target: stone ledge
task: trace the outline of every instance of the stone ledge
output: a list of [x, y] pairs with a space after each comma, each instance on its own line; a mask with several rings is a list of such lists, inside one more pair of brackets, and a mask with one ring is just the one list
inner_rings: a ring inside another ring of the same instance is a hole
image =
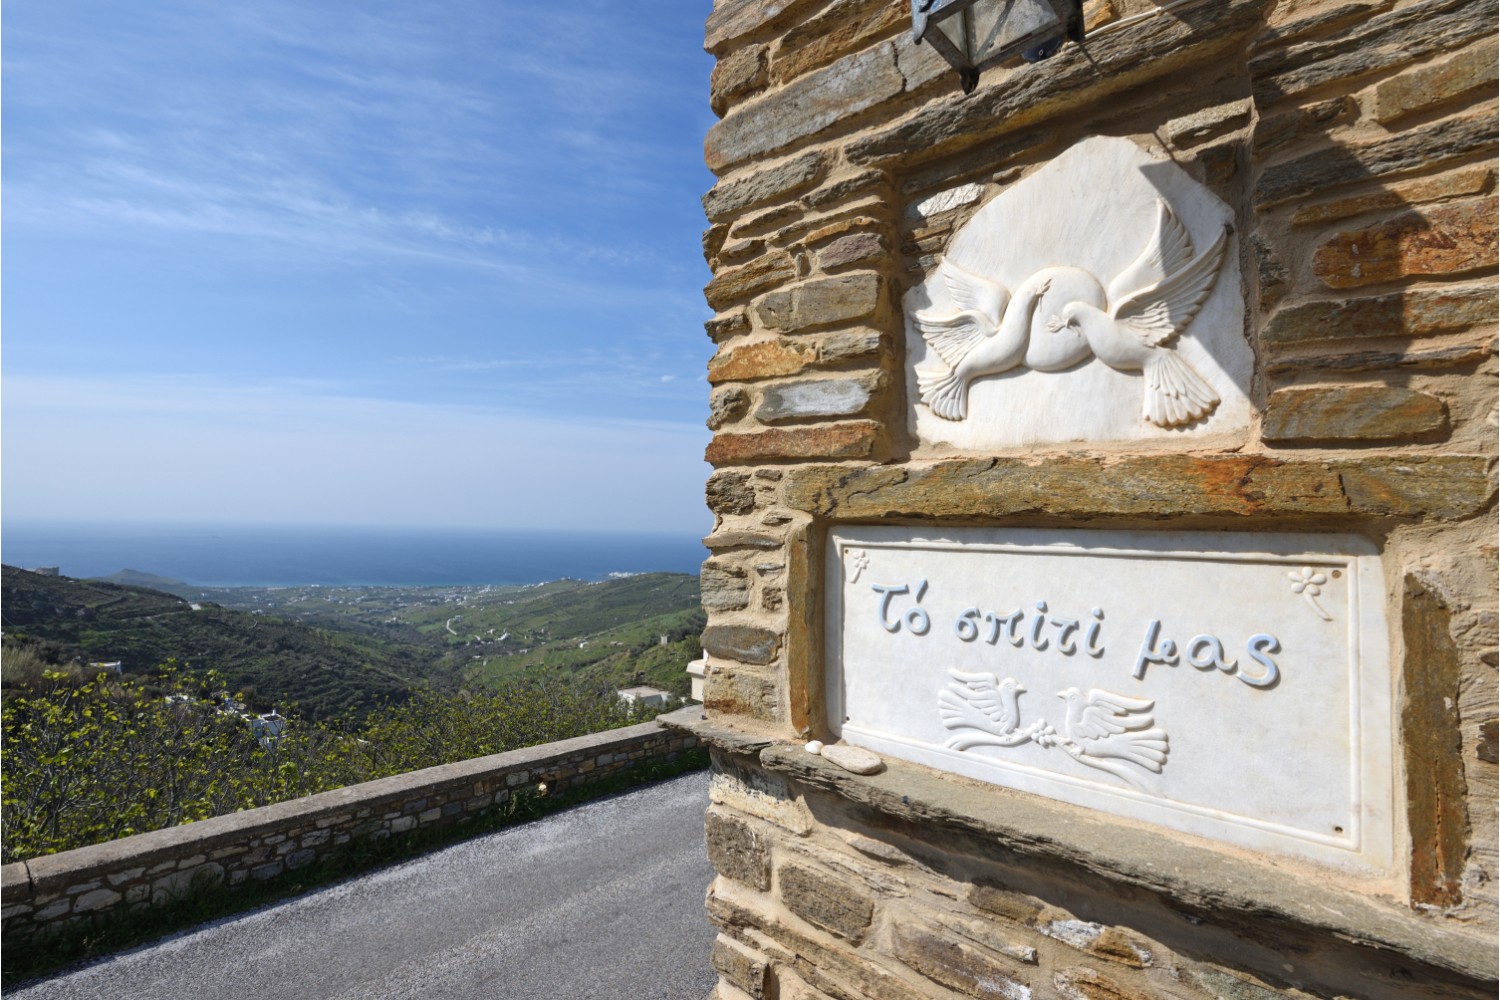
[[1148, 893], [1172, 911], [1202, 914], [1203, 921], [1234, 922], [1236, 934], [1263, 928], [1282, 943], [1313, 934], [1330, 937], [1372, 959], [1376, 953], [1421, 967], [1440, 969], [1485, 984], [1496, 980], [1494, 943], [1486, 934], [1472, 935], [1435, 925], [1396, 903], [1382, 902], [1297, 871], [1218, 851], [1156, 829], [1113, 821], [1095, 811], [973, 781], [886, 756], [886, 770], [870, 777], [852, 774], [792, 743], [767, 738], [708, 719], [692, 720], [683, 712], [666, 721], [719, 750], [737, 754], [758, 753], [760, 767], [834, 794], [905, 824], [918, 824], [929, 833], [962, 835], [1028, 865], [1060, 865], [1082, 881], [1107, 882], [1132, 898]]
[[841, 520], [904, 517], [951, 519], [1007, 517], [1024, 514], [1076, 517], [1130, 516], [1158, 520], [1179, 516], [1382, 516], [1456, 521], [1477, 515], [1496, 495], [1491, 460], [1485, 456], [1381, 454], [1345, 458], [1303, 459], [1241, 454], [1108, 456], [1075, 454], [934, 461], [904, 466], [803, 466], [787, 470], [784, 501], [789, 508]]

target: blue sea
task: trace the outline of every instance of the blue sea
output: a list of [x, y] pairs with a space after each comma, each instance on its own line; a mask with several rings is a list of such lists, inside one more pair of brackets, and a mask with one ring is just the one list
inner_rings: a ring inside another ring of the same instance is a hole
[[575, 531], [528, 531], [342, 527], [88, 525], [6, 521], [0, 534], [0, 561], [19, 567], [57, 566], [66, 577], [97, 577], [128, 568], [202, 586], [358, 585], [464, 585], [536, 583], [564, 578], [599, 580], [614, 574], [665, 571], [696, 574], [706, 554], [696, 534], [636, 534]]

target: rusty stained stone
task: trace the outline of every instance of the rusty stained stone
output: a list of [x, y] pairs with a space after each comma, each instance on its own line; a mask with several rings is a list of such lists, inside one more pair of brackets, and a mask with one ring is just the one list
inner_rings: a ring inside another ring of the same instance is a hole
[[1335, 386], [1283, 389], [1272, 393], [1267, 402], [1262, 435], [1264, 440], [1284, 444], [1320, 442], [1386, 442], [1425, 437], [1448, 430], [1447, 408], [1441, 400], [1428, 394], [1400, 387], [1377, 385], [1341, 385]]
[[1462, 737], [1457, 709], [1462, 678], [1462, 657], [1451, 635], [1451, 612], [1440, 596], [1440, 588], [1419, 574], [1406, 574], [1403, 591], [1402, 634], [1405, 645], [1404, 679], [1405, 697], [1401, 716], [1406, 760], [1408, 817], [1412, 840], [1411, 871], [1413, 902], [1449, 907], [1462, 901], [1462, 870], [1468, 847], [1467, 789], [1462, 762]]
[[1257, 514], [1318, 515], [1355, 513], [1457, 519], [1473, 516], [1495, 496], [1487, 457], [1475, 455], [1373, 455], [1342, 459], [1306, 460], [1258, 455], [1164, 455], [1117, 457], [1063, 455], [1035, 458], [956, 459], [900, 468], [813, 465], [789, 470], [783, 500], [790, 509], [845, 519], [900, 517], [974, 519], [1036, 513], [1070, 517], [1129, 516], [1156, 519], [1187, 515], [1246, 516]]
[[880, 427], [873, 421], [861, 420], [793, 428], [779, 428], [747, 433], [720, 433], [712, 439], [705, 452], [705, 460], [714, 465], [744, 463], [761, 460], [781, 460], [815, 458], [835, 459], [868, 457], [873, 451]]
[[1340, 289], [1393, 281], [1412, 276], [1443, 275], [1482, 269], [1494, 270], [1497, 263], [1497, 198], [1493, 197], [1446, 204], [1407, 213], [1372, 226], [1335, 235], [1320, 247], [1313, 258], [1313, 271], [1329, 288]]
[[1019, 970], [1013, 963], [956, 940], [949, 935], [935, 932], [923, 927], [902, 921], [893, 926], [894, 954], [900, 961], [930, 980], [971, 997], [1011, 1000], [1028, 1000], [1032, 995], [1029, 986], [1018, 974]]
[[1491, 39], [1458, 53], [1446, 61], [1422, 66], [1381, 82], [1375, 87], [1373, 117], [1383, 124], [1413, 112], [1427, 109], [1475, 89], [1485, 88], [1492, 97], [1498, 80], [1497, 60], [1500, 56], [1495, 39]]
[[769, 723], [783, 723], [785, 714], [781, 689], [777, 675], [763, 666], [743, 666], [716, 661], [711, 663], [704, 679], [704, 709], [709, 712], [743, 716]]
[[1154, 989], [1140, 989], [1130, 985], [1125, 985], [1092, 969], [1083, 966], [1056, 972], [1051, 980], [1060, 997], [1070, 1000], [1155, 1000], [1162, 995]]
[[1493, 155], [1498, 143], [1492, 113], [1461, 115], [1418, 126], [1379, 140], [1332, 146], [1263, 170], [1253, 189], [1256, 209], [1265, 209], [1291, 200], [1322, 195], [1326, 190], [1341, 185], [1386, 180], [1486, 153]]
[[777, 878], [780, 897], [787, 908], [806, 921], [856, 943], [861, 942], [873, 919], [875, 905], [870, 898], [855, 888], [851, 879], [838, 878], [798, 864], [782, 864], [779, 869]]
[[796, 374], [817, 361], [817, 351], [814, 344], [779, 338], [741, 345], [727, 352], [722, 351], [708, 362], [708, 381], [712, 384], [734, 381], [740, 381]]
[[1475, 165], [1433, 177], [1391, 184], [1380, 190], [1364, 192], [1323, 204], [1298, 207], [1292, 217], [1292, 225], [1316, 225], [1379, 210], [1422, 204], [1465, 195], [1481, 194], [1489, 190], [1494, 178], [1494, 168], [1488, 165]]
[[772, 65], [772, 74], [777, 83], [784, 83], [821, 66], [849, 52], [910, 26], [910, 4], [904, 0], [843, 0], [787, 32], [776, 49]]
[[721, 312], [734, 303], [777, 287], [795, 279], [796, 275], [795, 263], [789, 254], [779, 251], [764, 255], [745, 265], [720, 270], [704, 288], [705, 298], [711, 308]]
[[1424, 337], [1464, 330], [1483, 324], [1494, 324], [1497, 318], [1496, 289], [1491, 284], [1430, 289], [1416, 289], [1380, 296], [1308, 302], [1281, 308], [1274, 313], [1261, 333], [1261, 340], [1268, 344], [1292, 344], [1341, 339], [1370, 339], [1394, 337]]
[[781, 638], [778, 632], [758, 626], [717, 624], [708, 626], [702, 634], [702, 644], [705, 652], [714, 657], [757, 665], [766, 665], [774, 662], [780, 647]]

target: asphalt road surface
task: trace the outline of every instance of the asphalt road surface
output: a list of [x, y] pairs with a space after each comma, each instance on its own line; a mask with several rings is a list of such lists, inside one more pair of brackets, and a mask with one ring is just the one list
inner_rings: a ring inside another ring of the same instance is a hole
[[12, 1000], [196, 1000], [282, 1000], [404, 1000], [570, 1000], [703, 1000], [717, 980], [708, 963], [713, 933], [707, 922], [703, 895], [712, 876], [703, 845], [703, 814], [707, 804], [707, 773], [699, 772], [568, 810], [532, 823], [497, 832], [285, 902], [218, 922], [41, 982], [6, 991]]

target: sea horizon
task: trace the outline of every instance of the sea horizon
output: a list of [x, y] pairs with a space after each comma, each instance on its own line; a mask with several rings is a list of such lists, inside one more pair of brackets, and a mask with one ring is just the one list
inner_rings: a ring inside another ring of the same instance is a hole
[[602, 580], [618, 574], [673, 572], [696, 574], [706, 554], [698, 533], [572, 531], [559, 529], [510, 529], [239, 524], [183, 524], [52, 522], [14, 519], [0, 523], [0, 562], [22, 568], [57, 567], [64, 576], [82, 578], [104, 577], [126, 569], [161, 576], [199, 587], [518, 585], [564, 579]]

